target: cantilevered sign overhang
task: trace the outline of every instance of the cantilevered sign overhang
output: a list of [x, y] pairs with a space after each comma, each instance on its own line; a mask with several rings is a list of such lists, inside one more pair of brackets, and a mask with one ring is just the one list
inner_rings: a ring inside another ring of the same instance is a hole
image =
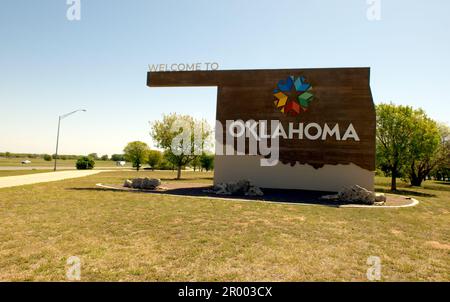
[[173, 72], [148, 72], [146, 84], [150, 87], [193, 87], [216, 86], [218, 90], [216, 119], [224, 125], [229, 121], [266, 121], [279, 120], [283, 130], [280, 135], [279, 148], [279, 164], [273, 167], [260, 167], [257, 156], [216, 155], [215, 182], [249, 179], [261, 187], [304, 189], [330, 191], [338, 191], [342, 186], [358, 184], [372, 190], [375, 165], [375, 111], [370, 88], [370, 68], [328, 68], [321, 69], [236, 70]]

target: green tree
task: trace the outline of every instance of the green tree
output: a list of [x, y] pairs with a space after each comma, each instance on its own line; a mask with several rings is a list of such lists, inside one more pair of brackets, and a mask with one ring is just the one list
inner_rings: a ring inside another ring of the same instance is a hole
[[51, 161], [52, 160], [52, 156], [48, 154], [45, 154], [43, 157], [44, 160], [47, 161]]
[[408, 163], [406, 177], [412, 186], [421, 186], [422, 183], [435, 167], [443, 160], [440, 148], [441, 138], [438, 126], [436, 122], [427, 117], [425, 113], [421, 110], [415, 110], [413, 117], [414, 130], [409, 138]]
[[440, 136], [440, 146], [438, 152], [437, 161], [436, 165], [431, 173], [430, 173], [435, 179], [444, 181], [449, 180], [450, 176], [450, 127], [443, 123], [439, 123], [438, 125]]
[[190, 163], [202, 154], [203, 149], [207, 147], [211, 133], [209, 126], [204, 120], [196, 120], [192, 117], [187, 115], [180, 115], [173, 113], [174, 114], [164, 115], [162, 120], [152, 123], [151, 135], [153, 139], [159, 147], [165, 150], [165, 158], [177, 168], [177, 179], [181, 179], [181, 172], [182, 168]]
[[377, 162], [380, 168], [386, 173], [391, 176], [391, 190], [397, 190], [396, 179], [401, 176], [407, 162], [409, 156], [408, 152], [410, 141], [410, 137], [414, 131], [413, 116], [413, 108], [405, 106], [397, 106], [393, 104], [381, 104], [376, 106], [377, 120], [376, 138], [377, 142], [376, 146]]
[[392, 104], [381, 104], [376, 107], [377, 115], [377, 166], [387, 174], [391, 176], [391, 190], [397, 190], [396, 179], [399, 177], [403, 177], [411, 182], [411, 185], [420, 186], [421, 184], [439, 162], [437, 154], [439, 149], [439, 132], [436, 123], [427, 117], [422, 109], [415, 110], [408, 106], [399, 106]]
[[100, 159], [103, 161], [105, 161], [109, 160], [109, 159], [108, 155], [103, 155], [103, 157], [102, 155]]
[[98, 160], [99, 158], [97, 153], [90, 153], [88, 156], [95, 160]]
[[138, 172], [140, 168], [142, 164], [146, 162], [148, 157], [148, 153], [150, 149], [146, 143], [138, 141], [133, 141], [135, 142], [130, 142], [124, 149], [124, 154], [125, 160], [132, 163], [133, 167], [135, 167]]
[[95, 165], [95, 162], [92, 157], [86, 156], [81, 156], [76, 162], [76, 168], [79, 170], [93, 169]]
[[120, 154], [114, 154], [111, 156], [111, 160], [114, 161], [125, 161], [124, 155]]
[[201, 168], [201, 164], [200, 160], [201, 156], [198, 156], [194, 158], [191, 162], [190, 166], [193, 168], [194, 172], [199, 168]]
[[209, 154], [203, 153], [200, 157], [200, 161], [201, 167], [207, 171], [209, 171], [213, 169], [214, 167], [214, 156], [213, 154]]
[[150, 150], [148, 154], [148, 163], [149, 165], [152, 169], [153, 171], [161, 162], [163, 157], [161, 152], [157, 150]]

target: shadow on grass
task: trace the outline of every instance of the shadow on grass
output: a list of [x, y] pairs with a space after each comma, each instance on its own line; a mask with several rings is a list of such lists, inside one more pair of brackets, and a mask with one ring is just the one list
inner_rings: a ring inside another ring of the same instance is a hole
[[436, 197], [436, 195], [434, 194], [430, 194], [416, 191], [406, 190], [397, 190], [393, 191], [388, 189], [377, 188], [375, 192], [388, 193], [400, 195], [412, 196], [427, 197]]
[[81, 191], [100, 192], [115, 192], [134, 193], [138, 193], [141, 191], [127, 190], [121, 190], [105, 188], [100, 187], [94, 188], [84, 187], [86, 188], [75, 187], [71, 187], [69, 188], [64, 188], [67, 190]]
[[95, 188], [89, 187], [78, 187], [66, 188], [66, 190], [86, 191], [97, 192], [120, 192], [125, 193], [152, 194], [167, 195], [165, 194], [176, 195], [181, 197], [185, 196], [192, 197], [203, 197], [229, 199], [247, 201], [265, 201], [296, 204], [300, 203], [326, 206], [333, 207], [339, 207], [340, 204], [334, 202], [330, 202], [320, 199], [321, 196], [330, 194], [330, 192], [296, 190], [264, 189], [264, 196], [226, 195], [218, 195], [206, 190], [212, 188], [212, 185], [205, 184], [205, 187], [177, 188], [169, 189], [162, 191], [139, 190], [116, 189], [100, 187]]

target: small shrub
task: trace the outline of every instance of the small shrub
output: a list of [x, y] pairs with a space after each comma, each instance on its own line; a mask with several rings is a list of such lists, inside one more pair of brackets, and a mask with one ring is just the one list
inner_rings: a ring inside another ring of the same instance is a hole
[[76, 163], [76, 167], [78, 170], [82, 170], [93, 169], [95, 165], [95, 161], [90, 157], [86, 156], [83, 156], [78, 159]]

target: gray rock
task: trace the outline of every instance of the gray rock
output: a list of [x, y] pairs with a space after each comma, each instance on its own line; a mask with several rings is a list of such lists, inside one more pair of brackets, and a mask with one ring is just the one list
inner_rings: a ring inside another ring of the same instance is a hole
[[136, 179], [132, 179], [132, 188], [139, 189], [141, 188], [142, 180], [141, 178], [134, 178]]
[[339, 201], [350, 203], [355, 203], [369, 205], [373, 205], [375, 202], [375, 193], [368, 190], [360, 186], [356, 185], [353, 186], [345, 189], [338, 193], [339, 199]]
[[386, 203], [386, 198], [385, 194], [381, 193], [376, 193], [375, 196], [375, 202], [379, 204], [383, 204]]
[[264, 194], [260, 188], [255, 186], [251, 186], [245, 194], [247, 196], [263, 196]]
[[158, 179], [143, 178], [141, 185], [141, 189], [144, 189], [153, 190], [160, 186], [161, 185], [161, 181]]
[[131, 181], [131, 187], [136, 189], [140, 189], [153, 190], [157, 188], [161, 185], [161, 181], [159, 179], [143, 178], [136, 178], [132, 180]]
[[214, 190], [213, 190], [215, 194], [222, 195], [231, 195], [231, 193], [228, 189], [228, 187], [226, 183], [220, 183], [215, 186], [214, 185]]
[[125, 181], [123, 186], [128, 188], [132, 188], [132, 181], [128, 179], [126, 180]]
[[264, 195], [262, 191], [259, 187], [254, 186], [247, 180], [240, 180], [236, 182], [220, 183], [214, 186], [213, 193], [220, 195], [236, 195], [257, 196], [262, 196]]

